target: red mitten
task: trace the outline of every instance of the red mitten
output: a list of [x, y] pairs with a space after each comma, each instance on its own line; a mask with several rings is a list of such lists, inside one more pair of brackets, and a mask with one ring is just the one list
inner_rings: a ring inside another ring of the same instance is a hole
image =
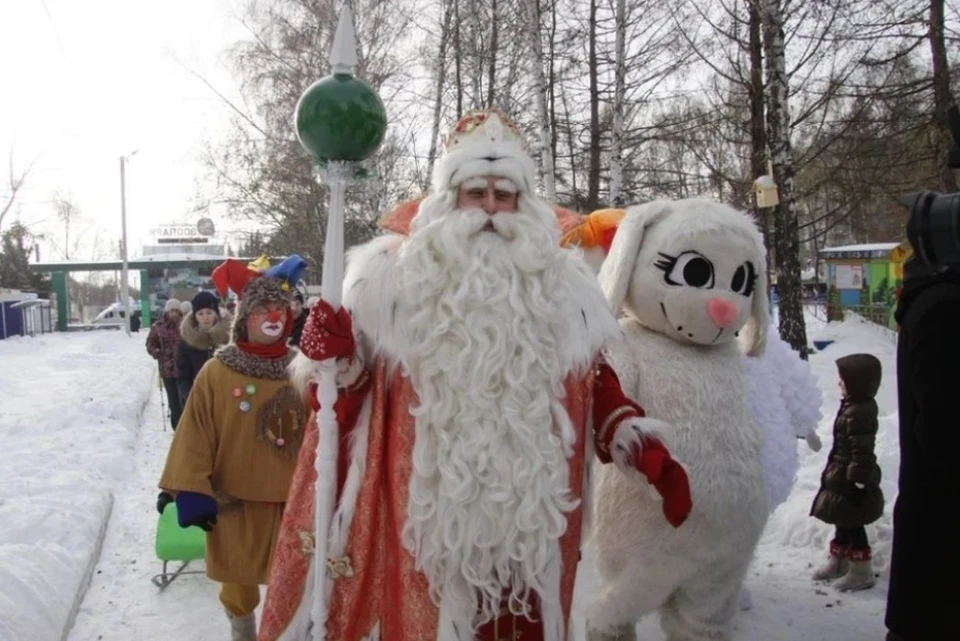
[[300, 351], [313, 361], [322, 361], [333, 358], [350, 357], [354, 355], [356, 346], [352, 328], [352, 320], [348, 311], [342, 306], [338, 311], [334, 312], [331, 306], [325, 300], [321, 299], [311, 308], [303, 330], [299, 346]]
[[684, 523], [692, 508], [692, 502], [688, 477], [683, 467], [673, 459], [664, 445], [655, 439], [645, 438], [640, 456], [636, 458], [638, 471], [644, 474], [663, 499], [663, 513], [668, 522], [674, 527], [678, 527]]

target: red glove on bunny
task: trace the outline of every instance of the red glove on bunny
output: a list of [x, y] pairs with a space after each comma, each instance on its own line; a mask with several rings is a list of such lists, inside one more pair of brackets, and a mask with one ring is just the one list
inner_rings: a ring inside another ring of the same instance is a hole
[[613, 462], [626, 471], [636, 470], [643, 474], [663, 500], [663, 513], [668, 522], [678, 528], [686, 519], [692, 507], [688, 477], [682, 466], [672, 458], [666, 447], [655, 436], [658, 426], [666, 426], [659, 421], [645, 417], [645, 412], [641, 407], [624, 395], [615, 372], [607, 363], [600, 363], [594, 387], [594, 401], [593, 414], [598, 458], [605, 463]]

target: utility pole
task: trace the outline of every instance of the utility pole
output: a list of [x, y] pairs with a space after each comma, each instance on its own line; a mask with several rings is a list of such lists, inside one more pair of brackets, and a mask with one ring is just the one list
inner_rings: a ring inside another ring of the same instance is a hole
[[128, 257], [128, 249], [126, 215], [126, 200], [125, 171], [126, 161], [131, 157], [137, 153], [140, 149], [136, 149], [127, 156], [120, 156], [121, 205], [122, 233], [121, 259], [122, 259], [121, 287], [122, 303], [124, 311], [124, 322], [126, 334], [129, 338], [131, 334], [130, 323], [131, 310], [129, 304]]

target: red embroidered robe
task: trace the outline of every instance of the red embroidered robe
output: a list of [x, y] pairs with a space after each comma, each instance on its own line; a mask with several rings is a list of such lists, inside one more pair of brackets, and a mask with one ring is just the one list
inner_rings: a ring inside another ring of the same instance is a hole
[[[407, 516], [408, 489], [411, 476], [415, 428], [409, 409], [417, 399], [408, 379], [397, 374], [390, 376], [381, 362], [375, 367], [368, 393], [340, 397], [336, 409], [341, 428], [338, 480], [338, 504], [341, 500], [350, 459], [350, 431], [355, 429], [362, 402], [370, 402], [365, 466], [343, 558], [325, 559], [321, 567], [335, 576], [326, 627], [326, 641], [448, 641], [437, 639], [439, 610], [430, 598], [427, 578], [415, 569], [413, 556], [402, 546], [400, 534]], [[318, 437], [315, 415], [309, 421], [282, 523], [259, 633], [259, 641], [309, 641], [287, 630], [310, 587], [307, 583], [313, 544], [316, 471], [314, 467]], [[582, 499], [589, 450], [587, 438], [596, 427], [597, 454], [605, 463], [610, 461], [605, 444], [618, 423], [628, 417], [644, 415], [641, 408], [623, 396], [614, 372], [603, 363], [583, 377], [567, 377], [564, 404], [577, 436], [573, 455], [568, 459], [570, 491], [575, 496]], [[567, 514], [567, 529], [560, 541], [562, 568], [560, 592], [567, 639], [574, 639], [569, 624], [580, 549], [583, 513], [582, 506]], [[484, 624], [476, 637], [476, 641], [543, 641], [541, 624], [505, 612], [498, 620]]]

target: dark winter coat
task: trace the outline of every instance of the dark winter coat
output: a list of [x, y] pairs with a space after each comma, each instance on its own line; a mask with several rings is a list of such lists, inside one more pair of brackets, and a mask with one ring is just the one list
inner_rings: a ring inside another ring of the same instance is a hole
[[208, 330], [201, 329], [198, 324], [193, 311], [184, 317], [180, 327], [180, 339], [177, 355], [178, 389], [181, 401], [185, 405], [194, 381], [201, 368], [213, 355], [215, 350], [229, 342], [232, 317], [225, 311], [221, 313], [216, 323]]
[[300, 339], [305, 325], [308, 314], [307, 310], [303, 309], [298, 317], [294, 321], [292, 330], [288, 342], [291, 346], [299, 346]]
[[146, 341], [147, 352], [159, 363], [162, 378], [177, 378], [177, 351], [180, 340], [179, 323], [166, 315], [152, 325]]
[[960, 639], [960, 617], [957, 613], [957, 581], [960, 576], [960, 547], [955, 539], [960, 527], [960, 468], [956, 465], [960, 451], [960, 420], [957, 409], [960, 356], [960, 272], [906, 280], [895, 317], [901, 327], [898, 348], [898, 385], [900, 454], [899, 493], [894, 509], [894, 533], [886, 618], [887, 627], [906, 641], [950, 639]]
[[[810, 514], [825, 522], [842, 527], [859, 527], [874, 522], [883, 514], [884, 498], [880, 487], [881, 471], [877, 464], [874, 449], [878, 426], [878, 409], [874, 398], [879, 388], [882, 374], [880, 361], [867, 354], [855, 354], [837, 360], [838, 371], [847, 389], [847, 395], [842, 402], [834, 423], [833, 442], [821, 480], [821, 487], [814, 500]], [[863, 485], [863, 489], [856, 487], [857, 483]]]

